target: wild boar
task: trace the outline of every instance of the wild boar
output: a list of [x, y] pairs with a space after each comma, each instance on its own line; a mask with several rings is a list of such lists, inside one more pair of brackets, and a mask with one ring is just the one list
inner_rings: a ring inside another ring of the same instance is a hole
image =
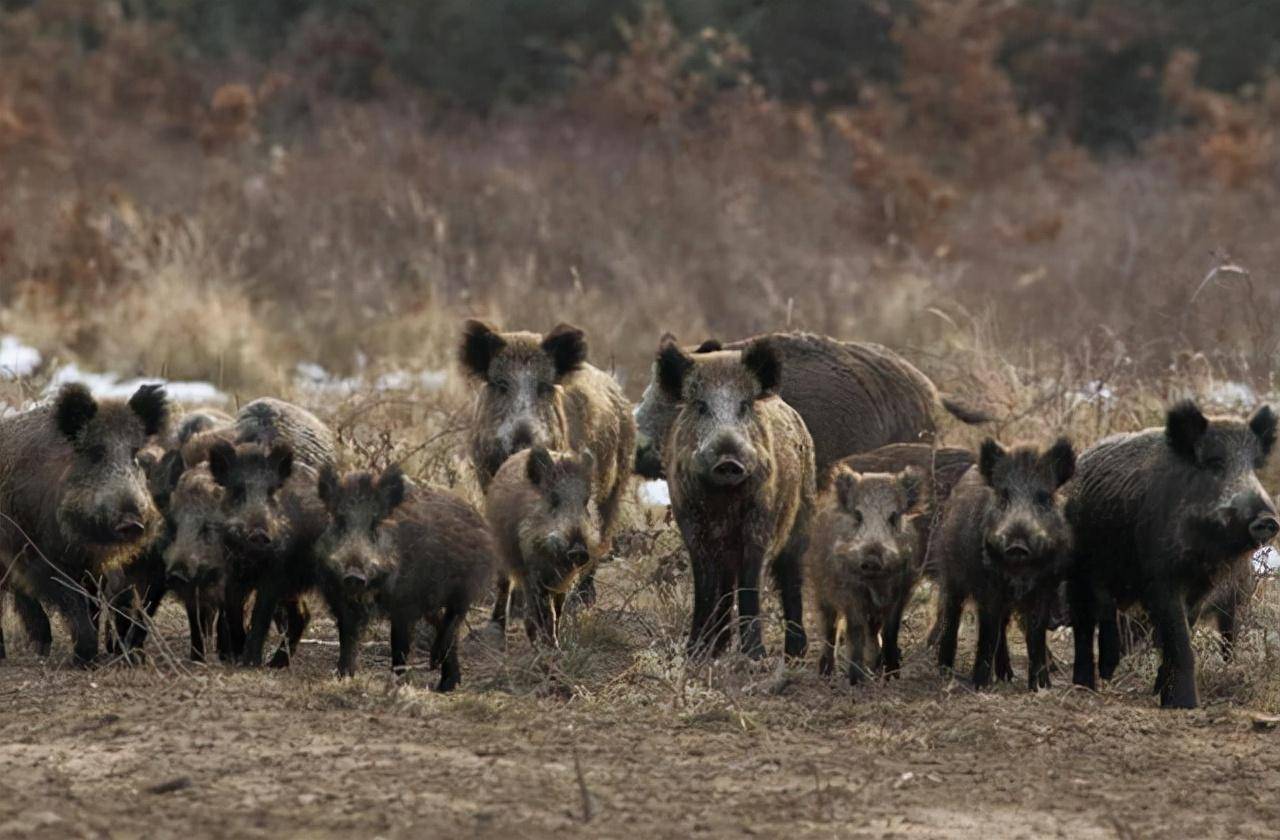
[[[778, 395], [798, 412], [812, 436], [819, 481], [824, 481], [834, 461], [855, 453], [866, 452], [888, 444], [931, 442], [935, 431], [935, 413], [939, 406], [967, 424], [983, 423], [991, 418], [951, 397], [940, 395], [931, 381], [905, 359], [881, 345], [865, 342], [846, 342], [808, 333], [774, 333], [767, 336], [788, 373]], [[637, 473], [649, 479], [661, 478], [665, 442], [680, 407], [660, 385], [656, 368], [636, 410], [637, 444], [634, 466]], [[693, 355], [745, 348], [754, 338], [724, 344], [712, 339], [693, 350]], [[676, 342], [668, 333], [661, 343]]]
[[319, 586], [337, 622], [340, 647], [338, 669], [340, 677], [355, 674], [360, 639], [371, 616], [386, 615], [391, 621], [392, 670], [400, 674], [407, 668], [415, 624], [423, 618], [436, 629], [429, 667], [441, 669], [437, 691], [450, 691], [461, 682], [457, 635], [471, 605], [484, 593], [494, 573], [495, 557], [493, 542], [483, 518], [467, 501], [443, 489], [411, 487], [397, 466], [376, 475], [360, 471], [340, 477], [332, 467], [324, 467], [319, 474], [318, 493], [328, 513], [328, 524], [317, 544]]
[[[1169, 408], [1164, 427], [1105, 438], [1083, 453], [1065, 510], [1076, 539], [1069, 593], [1075, 648], [1074, 683], [1094, 689], [1097, 675], [1109, 680], [1121, 655], [1114, 611], [1139, 602], [1152, 619], [1161, 648], [1161, 663], [1155, 687], [1163, 707], [1194, 708], [1198, 703], [1194, 653], [1191, 646], [1188, 616], [1197, 613], [1205, 597], [1253, 550], [1270, 542], [1280, 529], [1275, 505], [1257, 478], [1276, 440], [1277, 418], [1269, 406], [1262, 406], [1245, 421], [1227, 417], [1206, 417], [1193, 401], [1183, 401]], [[1099, 629], [1098, 671], [1095, 675], [1094, 632]]]
[[771, 569], [781, 601], [785, 625], [785, 653], [791, 657], [803, 656], [807, 643], [803, 625], [802, 560], [816, 493], [812, 440], [800, 415], [777, 395], [783, 380], [783, 361], [770, 338], [754, 341], [742, 350], [689, 355], [668, 339], [657, 352], [657, 380], [669, 400], [680, 405], [664, 450], [664, 468], [670, 487], [672, 510], [690, 555], [695, 588], [689, 652], [717, 654], [728, 644], [734, 593], [738, 602], [738, 632], [741, 651], [754, 658], [764, 654], [759, 617], [760, 574], [767, 565]]
[[1013, 679], [1005, 633], [1012, 612], [1020, 613], [1026, 630], [1029, 690], [1050, 685], [1046, 630], [1059, 585], [1066, 575], [1071, 555], [1071, 533], [1064, 516], [1059, 490], [1075, 473], [1075, 452], [1069, 440], [1061, 438], [1043, 452], [1029, 445], [1007, 450], [989, 437], [980, 448], [978, 462], [952, 490], [931, 552], [937, 552], [943, 612], [937, 662], [946, 670], [953, 669], [961, 612], [967, 599], [977, 602], [979, 635], [972, 682], [978, 690], [990, 686], [993, 668], [998, 679]]
[[499, 470], [490, 485], [486, 500], [486, 515], [496, 539], [501, 561], [493, 620], [505, 632], [507, 602], [513, 587], [524, 594], [527, 632], [531, 642], [558, 646], [558, 622], [563, 612], [565, 599], [582, 576], [591, 574], [598, 559], [601, 541], [599, 520], [593, 508], [594, 457], [590, 449], [578, 453], [552, 452], [539, 445], [512, 456]]
[[0, 567], [6, 588], [55, 608], [65, 616], [73, 638], [76, 663], [90, 664], [98, 653], [98, 601], [101, 580], [135, 558], [159, 532], [160, 516], [150, 496], [138, 455], [149, 439], [165, 430], [169, 406], [161, 386], [142, 385], [127, 402], [95, 399], [84, 385], [65, 384], [52, 402], [0, 421]]
[[855, 684], [879, 667], [889, 676], [902, 667], [898, 636], [902, 615], [919, 575], [918, 537], [913, 520], [925, 489], [922, 473], [912, 466], [898, 473], [858, 473], [840, 463], [820, 500], [806, 554], [805, 571], [812, 586], [825, 642], [819, 664], [819, 673], [830, 676], [835, 666], [838, 624], [844, 623], [847, 653], [844, 659], [849, 681]]
[[[535, 445], [562, 451], [592, 450], [596, 469], [592, 483], [601, 521], [602, 551], [607, 552], [630, 477], [635, 441], [635, 423], [629, 402], [613, 377], [587, 362], [588, 350], [583, 330], [562, 323], [544, 336], [525, 332], [504, 332], [477, 320], [465, 322], [460, 353], [461, 367], [479, 384], [470, 440], [470, 456], [483, 490], [510, 456]], [[586, 603], [594, 602], [593, 576], [582, 575], [578, 592]]]
[[[207, 465], [203, 464], [184, 472], [172, 494], [172, 503], [166, 517], [166, 531], [161, 555], [165, 578], [165, 587], [183, 601], [189, 621], [191, 660], [205, 662], [205, 644], [222, 609], [229, 564], [223, 542], [221, 515], [223, 490], [214, 479]], [[228, 659], [231, 654], [225, 623], [219, 630], [219, 652]]]
[[[286, 667], [310, 618], [302, 596], [314, 586], [316, 569], [314, 545], [326, 526], [326, 515], [317, 493], [317, 472], [304, 464], [295, 464], [291, 446], [279, 441], [268, 448], [258, 444], [244, 444], [234, 447], [220, 440], [209, 449], [208, 470], [222, 490], [221, 518], [225, 545], [230, 555], [224, 610], [232, 651], [242, 650], [241, 659], [245, 665], [260, 665], [267, 633], [278, 606], [284, 606], [288, 615], [287, 639], [269, 663], [272, 667]], [[243, 608], [249, 593], [255, 591], [256, 600], [248, 632], [244, 635]]]

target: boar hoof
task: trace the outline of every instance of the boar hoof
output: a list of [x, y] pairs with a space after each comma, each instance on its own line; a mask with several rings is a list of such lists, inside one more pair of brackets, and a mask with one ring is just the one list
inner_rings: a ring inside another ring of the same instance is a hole
[[283, 649], [278, 649], [267, 663], [267, 668], [278, 669], [288, 668], [290, 664], [290, 657], [287, 651]]
[[829, 676], [833, 673], [834, 667], [834, 656], [828, 653], [824, 653], [819, 660], [818, 665], [818, 671], [821, 676]]

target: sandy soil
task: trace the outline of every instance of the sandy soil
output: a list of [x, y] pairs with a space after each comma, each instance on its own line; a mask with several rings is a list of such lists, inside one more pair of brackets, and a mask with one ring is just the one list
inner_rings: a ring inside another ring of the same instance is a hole
[[[786, 670], [777, 658], [753, 665], [735, 657], [685, 673], [679, 654], [679, 608], [607, 601], [574, 623], [561, 656], [538, 659], [514, 633], [505, 654], [470, 638], [465, 648], [463, 689], [447, 697], [428, 690], [435, 680], [421, 671], [399, 686], [390, 678], [385, 624], [370, 638], [357, 679], [340, 682], [330, 675], [336, 654], [330, 622], [317, 620], [292, 671], [266, 672], [189, 665], [155, 644], [145, 667], [113, 665], [86, 672], [69, 668], [63, 633], [47, 663], [26, 652], [10, 616], [11, 659], [0, 667], [0, 835], [49, 837], [554, 836], [1027, 837], [1280, 836], [1280, 730], [1267, 729], [1247, 707], [1219, 698], [1192, 712], [1160, 712], [1136, 669], [1097, 696], [1061, 687], [1032, 696], [1018, 683], [981, 696], [937, 673], [915, 641], [902, 680], [856, 688], [819, 678], [812, 668]], [[165, 607], [159, 620], [173, 650], [182, 651], [185, 622], [175, 607]], [[907, 629], [919, 636], [927, 606]]]

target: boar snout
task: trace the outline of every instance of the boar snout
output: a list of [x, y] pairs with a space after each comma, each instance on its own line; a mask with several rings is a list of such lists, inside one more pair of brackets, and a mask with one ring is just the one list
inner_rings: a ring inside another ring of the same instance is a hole
[[360, 593], [367, 587], [368, 581], [366, 576], [361, 572], [354, 570], [347, 570], [344, 575], [343, 580], [343, 587], [350, 593]]
[[859, 556], [859, 568], [862, 573], [870, 575], [876, 575], [884, 573], [897, 560], [897, 552], [882, 545], [872, 545], [862, 550]]
[[576, 566], [584, 565], [589, 559], [589, 553], [584, 541], [581, 539], [577, 539], [570, 544], [566, 551], [566, 556], [568, 560]]
[[1265, 545], [1275, 538], [1280, 529], [1280, 522], [1273, 513], [1265, 512], [1254, 518], [1249, 529], [1251, 535], [1259, 547]]
[[714, 483], [724, 486], [735, 486], [743, 482], [748, 476], [747, 467], [735, 458], [726, 455], [717, 459], [711, 469], [711, 478]]
[[635, 457], [635, 472], [644, 478], [651, 480], [661, 479], [663, 475], [663, 469], [661, 455], [657, 448], [649, 438], [643, 435], [638, 435]]
[[517, 452], [530, 447], [534, 444], [535, 436], [534, 429], [531, 423], [523, 421], [516, 424], [512, 430], [509, 441], [509, 448], [511, 452]]
[[170, 586], [177, 588], [184, 587], [190, 584], [193, 576], [191, 570], [185, 566], [176, 565], [167, 572], [167, 581]]

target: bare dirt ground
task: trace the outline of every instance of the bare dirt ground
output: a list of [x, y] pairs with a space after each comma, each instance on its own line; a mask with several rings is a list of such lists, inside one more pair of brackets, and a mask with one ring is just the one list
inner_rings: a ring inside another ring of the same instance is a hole
[[[1152, 656], [1136, 656], [1113, 686], [1096, 695], [1061, 687], [1032, 696], [1017, 682], [983, 695], [938, 674], [919, 642], [930, 614], [924, 598], [908, 624], [908, 660], [902, 680], [852, 689], [772, 658], [754, 665], [732, 655], [711, 666], [686, 670], [679, 652], [685, 592], [676, 586], [627, 589], [638, 578], [615, 563], [601, 572], [602, 605], [571, 620], [562, 654], [538, 660], [514, 628], [505, 654], [472, 638], [464, 646], [464, 685], [453, 695], [434, 694], [434, 676], [417, 671], [404, 686], [390, 679], [385, 624], [371, 634], [357, 679], [337, 682], [331, 622], [319, 617], [290, 672], [259, 672], [183, 663], [185, 619], [170, 605], [159, 616], [168, 647], [154, 644], [145, 666], [109, 665], [87, 672], [70, 668], [62, 632], [48, 661], [36, 660], [9, 619], [11, 659], [0, 667], [0, 835], [47, 837], [601, 836], [1106, 837], [1280, 835], [1280, 736], [1232, 695], [1228, 678], [1208, 679], [1204, 709], [1162, 713], [1146, 690]], [[1054, 644], [1059, 658], [1069, 657], [1064, 633]], [[973, 638], [967, 627], [961, 651], [970, 654]]]

